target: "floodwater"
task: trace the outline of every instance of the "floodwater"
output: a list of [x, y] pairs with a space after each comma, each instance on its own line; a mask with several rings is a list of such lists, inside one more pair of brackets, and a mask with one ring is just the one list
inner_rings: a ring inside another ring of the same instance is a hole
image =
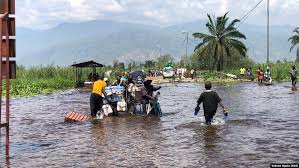
[[[197, 98], [204, 89], [203, 84], [193, 84], [178, 84], [174, 86], [164, 86], [161, 90], [160, 104], [164, 115], [161, 119], [142, 116], [131, 116], [109, 117], [97, 122], [73, 123], [63, 123], [65, 113], [73, 110], [89, 114], [89, 93], [79, 92], [75, 90], [69, 90], [64, 92], [28, 98], [13, 99], [11, 103], [11, 157], [8, 163], [3, 158], [3, 134], [2, 139], [0, 167], [33, 168], [52, 167], [181, 167], [269, 167], [270, 163], [299, 163], [299, 92], [294, 92], [286, 86], [290, 83], [281, 83], [271, 86], [261, 86], [255, 83], [243, 83], [216, 85], [212, 88], [223, 98], [223, 102], [229, 109], [229, 121], [223, 126], [201, 126], [199, 117], [193, 117], [193, 111]], [[216, 115], [222, 117], [221, 108]]]

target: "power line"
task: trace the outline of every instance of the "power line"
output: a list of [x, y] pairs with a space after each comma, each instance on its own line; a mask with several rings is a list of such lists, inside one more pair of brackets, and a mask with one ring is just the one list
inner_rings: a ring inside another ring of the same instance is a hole
[[265, 0], [260, 0], [253, 8], [240, 19], [240, 22], [238, 26], [237, 27], [237, 28], [241, 26], [244, 22], [256, 8]]

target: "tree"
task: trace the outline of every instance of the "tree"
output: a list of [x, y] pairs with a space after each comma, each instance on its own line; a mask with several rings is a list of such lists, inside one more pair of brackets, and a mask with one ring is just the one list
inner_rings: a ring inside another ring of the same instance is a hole
[[117, 68], [119, 65], [119, 61], [117, 60], [113, 60], [113, 68]]
[[125, 70], [125, 64], [122, 62], [121, 61], [118, 65], [121, 70]]
[[155, 62], [151, 60], [147, 60], [146, 62], [145, 60], [145, 67], [148, 68], [153, 68], [155, 66]]
[[[290, 53], [292, 51], [295, 46], [299, 44], [299, 27], [298, 27], [292, 31], [296, 34], [292, 36], [287, 40], [290, 41], [291, 41], [292, 45], [290, 49]], [[296, 61], [298, 61], [299, 60], [298, 56], [299, 48], [297, 51], [297, 57]]]
[[174, 58], [170, 56], [172, 55], [167, 54], [165, 55], [163, 55], [157, 58], [157, 62], [156, 60], [158, 68], [162, 68], [163, 67], [167, 64], [170, 63], [174, 63]]
[[223, 70], [225, 59], [232, 56], [231, 52], [236, 51], [244, 57], [246, 57], [247, 49], [243, 42], [238, 39], [246, 39], [246, 36], [237, 30], [234, 26], [241, 20], [236, 19], [227, 25], [229, 19], [227, 16], [228, 12], [225, 15], [217, 18], [213, 20], [209, 14], [207, 14], [209, 20], [206, 25], [208, 29], [209, 33], [208, 34], [202, 33], [193, 33], [193, 37], [203, 40], [195, 47], [194, 51], [199, 51], [199, 54], [210, 57], [213, 61], [211, 69], [215, 69], [214, 68], [217, 63], [217, 71]]

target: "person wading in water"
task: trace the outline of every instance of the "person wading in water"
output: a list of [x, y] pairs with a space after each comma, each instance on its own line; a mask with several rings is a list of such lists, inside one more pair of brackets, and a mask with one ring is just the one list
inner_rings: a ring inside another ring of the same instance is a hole
[[106, 96], [105, 90], [104, 90], [107, 85], [106, 82], [103, 81], [103, 76], [101, 76], [98, 78], [94, 73], [93, 79], [94, 77], [94, 81], [95, 81], [93, 85], [93, 89], [90, 98], [90, 105], [91, 115], [94, 119], [95, 118], [98, 111], [101, 110], [101, 109], [103, 105], [103, 99], [102, 94], [104, 94]]
[[263, 81], [263, 76], [264, 78], [263, 73], [263, 71], [260, 66], [257, 71], [258, 80], [261, 84]]
[[195, 109], [195, 114], [196, 116], [200, 109], [200, 105], [203, 101], [204, 114], [206, 122], [207, 125], [211, 125], [212, 120], [214, 116], [216, 113], [218, 107], [218, 103], [223, 109], [223, 112], [227, 115], [226, 110], [224, 106], [221, 102], [222, 101], [221, 99], [216, 92], [211, 90], [212, 87], [211, 82], [207, 81], [206, 83], [205, 81], [205, 87], [206, 91], [201, 94], [197, 102], [197, 106]]
[[147, 104], [148, 104], [152, 101], [150, 100], [154, 100], [153, 92], [158, 90], [161, 89], [161, 86], [154, 87], [151, 83], [152, 83], [152, 80], [147, 80], [144, 82], [144, 86], [141, 88], [142, 94], [142, 103], [143, 113], [147, 114], [145, 113], [147, 112], [146, 105]]
[[296, 87], [297, 73], [296, 67], [297, 66], [293, 65], [291, 71], [289, 72], [291, 76], [292, 84], [293, 87]]

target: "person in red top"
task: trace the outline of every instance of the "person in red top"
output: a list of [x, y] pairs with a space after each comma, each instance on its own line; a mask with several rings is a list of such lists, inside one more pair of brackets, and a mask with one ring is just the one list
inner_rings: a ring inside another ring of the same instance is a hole
[[258, 79], [258, 80], [261, 84], [263, 80], [263, 70], [259, 67], [257, 71]]

